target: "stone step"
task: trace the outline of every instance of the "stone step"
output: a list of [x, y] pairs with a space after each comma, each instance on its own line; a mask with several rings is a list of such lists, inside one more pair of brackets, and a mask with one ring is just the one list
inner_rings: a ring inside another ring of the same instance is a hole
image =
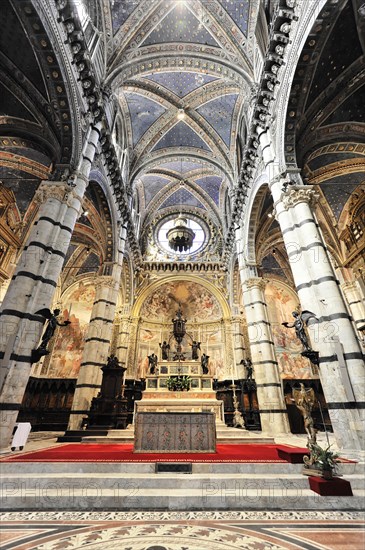
[[[3, 494], [12, 489], [22, 488], [28, 492], [34, 489], [47, 490], [56, 486], [62, 488], [81, 488], [96, 487], [99, 491], [116, 486], [134, 488], [139, 491], [147, 489], [156, 489], [167, 490], [184, 488], [188, 490], [193, 489], [202, 489], [209, 486], [216, 488], [224, 487], [227, 491], [247, 488], [261, 490], [270, 488], [293, 489], [303, 490], [308, 488], [308, 477], [301, 473], [283, 474], [277, 475], [273, 474], [253, 473], [240, 474], [232, 473], [219, 474], [203, 473], [195, 474], [157, 473], [130, 473], [124, 478], [118, 473], [97, 473], [87, 474], [76, 472], [54, 473], [44, 474], [40, 479], [39, 475], [22, 473], [16, 476], [12, 474], [2, 474], [0, 487]], [[354, 474], [343, 478], [350, 482], [353, 489], [365, 490], [364, 475]]]
[[[50, 473], [60, 475], [76, 472], [80, 474], [89, 474], [99, 473], [105, 475], [116, 473], [119, 475], [128, 474], [134, 474], [155, 473], [155, 462], [96, 462], [44, 462], [25, 462], [21, 463], [13, 462], [1, 462], [1, 475], [13, 474], [17, 476], [20, 472], [25, 474], [46, 475]], [[301, 464], [279, 463], [243, 463], [231, 462], [227, 463], [209, 462], [203, 462], [199, 463], [192, 463], [192, 470], [193, 474], [251, 474], [268, 474], [280, 476], [282, 474], [300, 474], [303, 466]], [[364, 475], [364, 463], [341, 463], [338, 467], [339, 474], [347, 477], [349, 475]], [[168, 461], [169, 465], [175, 463]]]
[[171, 489], [167, 492], [158, 488], [140, 490], [132, 485], [123, 485], [121, 481], [112, 488], [98, 487], [91, 484], [87, 487], [61, 487], [54, 484], [44, 488], [8, 488], [2, 499], [3, 510], [83, 510], [183, 510], [256, 510], [260, 509], [291, 510], [295, 509], [308, 510], [332, 510], [333, 508], [343, 510], [362, 510], [365, 496], [365, 490], [354, 490], [354, 497], [321, 497], [309, 489], [293, 489], [282, 487], [269, 487], [261, 489], [239, 486], [234, 489], [221, 484], [209, 484], [205, 487], [196, 489], [176, 488]]

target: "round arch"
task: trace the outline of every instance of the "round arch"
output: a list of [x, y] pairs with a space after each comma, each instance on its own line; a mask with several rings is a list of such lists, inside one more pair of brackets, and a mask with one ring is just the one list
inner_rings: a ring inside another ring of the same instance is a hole
[[140, 294], [135, 301], [132, 312], [132, 317], [139, 317], [142, 306], [148, 297], [161, 286], [168, 283], [179, 282], [189, 282], [201, 285], [216, 298], [221, 308], [223, 319], [229, 319], [231, 316], [230, 308], [226, 299], [222, 292], [210, 281], [208, 279], [204, 279], [188, 273], [179, 274], [170, 275], [152, 282], [149, 286], [142, 290]]

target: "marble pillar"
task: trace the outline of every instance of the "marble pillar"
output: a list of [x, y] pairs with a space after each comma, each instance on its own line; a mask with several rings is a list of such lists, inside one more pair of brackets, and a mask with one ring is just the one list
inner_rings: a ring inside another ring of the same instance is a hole
[[269, 435], [289, 432], [288, 417], [283, 395], [281, 382], [270, 323], [268, 318], [267, 307], [264, 293], [266, 281], [258, 276], [242, 280], [243, 296], [246, 315], [251, 355], [254, 371], [254, 378], [256, 382], [261, 423], [263, 431]]
[[43, 329], [44, 318], [35, 314], [38, 310], [51, 307], [59, 276], [61, 272], [76, 221], [81, 211], [82, 202], [100, 133], [100, 124], [89, 129], [79, 164], [73, 178], [58, 182], [53, 181], [42, 182], [36, 193], [36, 198], [41, 204], [37, 218], [30, 232], [13, 277], [3, 301], [0, 312], [1, 329], [0, 333], [1, 401], [0, 438], [2, 447], [8, 446], [30, 373], [32, 364], [32, 350], [38, 347]]
[[324, 243], [311, 207], [315, 194], [314, 190], [308, 186], [298, 185], [293, 186], [286, 192], [282, 191], [284, 181], [277, 177], [270, 186], [273, 195], [277, 219], [280, 225], [302, 309], [312, 311], [319, 321], [309, 327], [312, 348], [319, 352], [319, 372], [337, 442], [340, 448], [353, 449], [362, 449], [365, 443], [364, 436], [364, 379], [365, 367], [362, 353], [348, 312], [339, 287], [339, 282], [334, 272]]
[[353, 320], [358, 331], [360, 328], [365, 327], [365, 298], [362, 293], [360, 286], [357, 281], [351, 281], [342, 283], [341, 287], [352, 315]]
[[96, 293], [90, 320], [85, 340], [85, 345], [70, 416], [68, 430], [81, 430], [82, 421], [89, 411], [92, 399], [96, 396], [100, 389], [102, 380], [102, 374], [101, 367], [106, 364], [113, 335], [113, 326], [122, 270], [122, 262], [125, 245], [126, 227], [121, 232], [119, 248], [118, 262], [104, 265], [104, 272], [111, 275], [102, 275], [97, 278], [96, 285]]
[[244, 366], [241, 363], [242, 359], [246, 359], [246, 349], [244, 336], [243, 325], [243, 319], [238, 316], [232, 318], [233, 341], [234, 343], [234, 355], [236, 367], [236, 371], [237, 379], [244, 379], [246, 374]]

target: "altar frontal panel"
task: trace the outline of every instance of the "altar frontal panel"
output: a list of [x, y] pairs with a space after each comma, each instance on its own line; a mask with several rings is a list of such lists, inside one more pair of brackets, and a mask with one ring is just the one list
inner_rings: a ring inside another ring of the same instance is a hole
[[212, 453], [216, 452], [216, 437], [215, 414], [211, 412], [189, 413], [140, 412], [136, 414], [135, 423], [135, 439], [134, 452], [153, 452], [174, 453], [178, 452], [185, 453]]

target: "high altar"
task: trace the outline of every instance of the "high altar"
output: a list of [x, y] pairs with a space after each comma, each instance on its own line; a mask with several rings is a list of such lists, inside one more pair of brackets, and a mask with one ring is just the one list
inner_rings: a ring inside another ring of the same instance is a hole
[[[175, 431], [177, 435], [175, 448], [171, 442], [170, 451], [177, 450], [196, 450], [197, 435], [203, 423], [205, 427], [203, 431], [209, 435], [203, 445], [198, 448], [200, 452], [211, 452], [215, 447], [215, 430], [217, 425], [224, 426], [224, 413], [223, 402], [216, 398], [216, 393], [213, 388], [213, 380], [208, 367], [208, 359], [204, 353], [202, 359], [198, 358], [198, 349], [200, 343], [193, 341], [195, 350], [192, 346], [192, 359], [186, 359], [181, 344], [186, 334], [185, 321], [180, 306], [173, 321], [173, 330], [169, 343], [173, 337], [176, 342], [176, 351], [171, 353], [171, 360], [168, 352], [164, 349], [162, 361], [157, 365], [157, 357], [154, 353], [149, 358], [149, 368], [145, 380], [145, 388], [141, 400], [135, 402], [135, 450], [157, 450], [166, 449], [166, 430], [161, 419], [161, 413], [166, 413], [166, 417], [173, 418], [174, 433], [169, 431], [172, 440]], [[179, 433], [186, 433], [186, 448], [182, 449], [178, 437]], [[155, 431], [155, 443], [152, 445], [145, 439]], [[155, 429], [142, 427], [148, 421]], [[172, 416], [179, 412], [179, 420]], [[166, 348], [170, 349], [170, 345], [165, 342]], [[151, 413], [148, 418], [145, 413]]]
[[[223, 402], [216, 399], [216, 393], [213, 389], [213, 382], [212, 378], [209, 374], [203, 375], [200, 360], [187, 360], [183, 362], [176, 362], [163, 360], [157, 368], [155, 374], [148, 374], [146, 377], [146, 388], [140, 401], [136, 401], [135, 406], [135, 412], [175, 412], [214, 412], [217, 423], [224, 423], [224, 417]], [[186, 377], [190, 377], [190, 389], [181, 391], [172, 391], [168, 389], [168, 382], [171, 377]]]

